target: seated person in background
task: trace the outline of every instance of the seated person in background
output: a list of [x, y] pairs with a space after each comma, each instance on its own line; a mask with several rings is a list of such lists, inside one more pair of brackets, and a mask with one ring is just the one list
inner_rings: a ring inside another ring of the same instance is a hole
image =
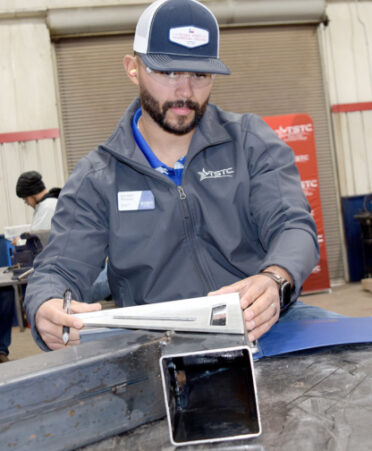
[[[56, 209], [57, 199], [61, 190], [60, 188], [54, 188], [47, 190], [42, 180], [42, 176], [37, 171], [29, 171], [21, 174], [18, 179], [16, 186], [16, 194], [25, 201], [27, 205], [31, 206], [34, 210], [31, 226], [31, 231], [42, 230], [50, 230], [52, 218]], [[14, 293], [13, 288], [4, 287], [0, 289], [0, 363], [8, 361], [9, 349], [11, 341], [11, 331], [14, 312]], [[16, 245], [20, 238], [15, 238], [12, 243]]]

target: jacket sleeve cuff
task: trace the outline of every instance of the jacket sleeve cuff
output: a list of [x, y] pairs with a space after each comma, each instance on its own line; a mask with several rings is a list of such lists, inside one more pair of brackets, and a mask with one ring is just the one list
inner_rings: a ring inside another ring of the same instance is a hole
[[293, 229], [284, 232], [273, 242], [265, 259], [259, 267], [259, 272], [267, 267], [275, 265], [283, 268], [292, 276], [294, 283], [294, 289], [291, 298], [292, 304], [297, 299], [302, 289], [302, 285], [317, 263], [319, 258], [319, 248], [315, 238], [311, 234], [304, 230], [300, 229]]

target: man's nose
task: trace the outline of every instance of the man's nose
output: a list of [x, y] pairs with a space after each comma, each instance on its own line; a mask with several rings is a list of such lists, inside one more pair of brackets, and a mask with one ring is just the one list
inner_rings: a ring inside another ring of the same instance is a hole
[[191, 78], [188, 76], [182, 76], [176, 87], [176, 94], [180, 95], [183, 98], [187, 98], [191, 97], [193, 93], [193, 89], [191, 83]]

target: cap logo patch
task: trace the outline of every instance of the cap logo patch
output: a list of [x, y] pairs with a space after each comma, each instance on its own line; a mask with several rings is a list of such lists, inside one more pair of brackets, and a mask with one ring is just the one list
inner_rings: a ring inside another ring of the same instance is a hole
[[171, 28], [169, 31], [169, 40], [174, 43], [188, 48], [192, 48], [199, 47], [205, 45], [209, 43], [209, 31], [204, 29], [199, 28], [192, 26], [188, 26], [184, 27]]

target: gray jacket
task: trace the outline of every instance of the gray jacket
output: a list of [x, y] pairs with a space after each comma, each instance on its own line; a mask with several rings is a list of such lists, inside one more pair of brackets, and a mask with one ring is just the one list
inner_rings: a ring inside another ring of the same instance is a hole
[[[106, 143], [84, 157], [76, 166], [60, 195], [48, 245], [35, 261], [35, 271], [28, 283], [25, 306], [35, 339], [45, 348], [35, 329], [35, 314], [40, 305], [52, 297], [62, 297], [67, 286], [72, 289], [74, 299], [84, 301], [107, 256], [109, 257], [108, 278], [113, 297], [118, 305], [126, 306], [201, 296], [253, 274], [270, 265], [281, 265], [293, 276], [296, 288], [293, 299], [297, 298], [303, 282], [318, 261], [317, 233], [308, 203], [302, 191], [293, 151], [283, 143], [265, 122], [255, 115], [224, 112], [213, 104], [209, 106], [193, 137], [186, 159], [182, 187], [178, 187], [166, 176], [152, 169], [134, 140], [131, 128], [131, 118], [140, 104], [137, 98], [131, 105]], [[135, 192], [143, 192], [142, 201], [137, 207]]]

